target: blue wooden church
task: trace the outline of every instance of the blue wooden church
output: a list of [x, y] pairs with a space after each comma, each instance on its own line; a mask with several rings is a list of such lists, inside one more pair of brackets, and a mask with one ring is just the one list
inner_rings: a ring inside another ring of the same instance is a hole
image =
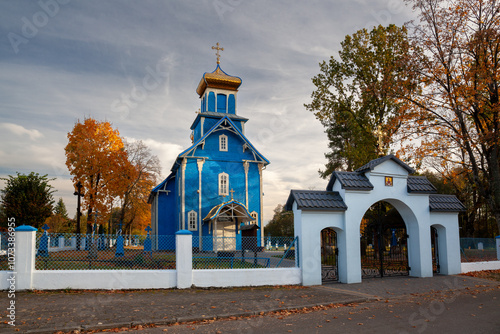
[[262, 173], [269, 161], [257, 150], [245, 136], [245, 125], [248, 119], [237, 114], [237, 93], [242, 81], [239, 77], [229, 75], [221, 69], [219, 50], [224, 50], [217, 44], [217, 68], [212, 72], [203, 74], [196, 91], [200, 98], [201, 108], [191, 126], [191, 146], [179, 154], [172, 166], [170, 175], [166, 179], [153, 189], [150, 195], [152, 235], [158, 235], [156, 248], [167, 249], [172, 247], [162, 241], [163, 236], [171, 236], [180, 230], [188, 230], [193, 232], [193, 246], [205, 251], [228, 251], [241, 249], [241, 231], [256, 230], [260, 247], [263, 239], [262, 213], [263, 203]]

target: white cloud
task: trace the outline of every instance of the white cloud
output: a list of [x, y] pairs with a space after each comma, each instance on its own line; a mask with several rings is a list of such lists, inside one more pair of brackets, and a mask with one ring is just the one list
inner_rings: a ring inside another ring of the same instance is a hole
[[[161, 142], [154, 139], [148, 138], [146, 139], [142, 139], [142, 141], [145, 145], [151, 149], [153, 155], [158, 156], [162, 167], [162, 177], [166, 177], [170, 173], [170, 169], [172, 166], [177, 156], [185, 149], [180, 145], [167, 142]], [[126, 138], [127, 141], [134, 142], [140, 140], [135, 138]]]
[[39, 139], [43, 137], [43, 134], [39, 131], [35, 129], [30, 130], [20, 125], [12, 123], [0, 123], [0, 128], [2, 128], [8, 131], [17, 136], [28, 136], [31, 140], [35, 140]]

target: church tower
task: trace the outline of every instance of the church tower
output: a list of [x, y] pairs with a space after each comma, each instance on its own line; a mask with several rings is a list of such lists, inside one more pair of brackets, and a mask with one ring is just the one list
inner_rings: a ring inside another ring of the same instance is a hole
[[229, 75], [221, 69], [219, 51], [223, 50], [218, 44], [211, 49], [217, 50], [217, 65], [214, 71], [204, 73], [196, 90], [200, 100], [200, 110], [190, 128], [191, 134], [192, 146], [180, 153], [173, 165], [170, 174], [165, 180], [152, 190], [149, 200], [151, 204], [153, 234], [159, 235], [157, 248], [165, 249], [161, 243], [162, 238], [168, 238], [180, 230], [188, 230], [193, 232], [193, 245], [205, 251], [235, 251], [241, 249], [241, 229], [256, 229], [260, 247], [263, 245], [263, 227], [262, 222], [263, 200], [262, 173], [269, 161], [259, 153], [245, 136], [245, 123], [249, 120], [237, 114], [237, 93], [242, 81], [239, 77]]

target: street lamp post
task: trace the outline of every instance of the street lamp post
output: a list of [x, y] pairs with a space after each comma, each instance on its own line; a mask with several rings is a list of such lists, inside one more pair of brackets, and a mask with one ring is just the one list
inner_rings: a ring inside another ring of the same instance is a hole
[[80, 181], [79, 180], [76, 186], [78, 190], [73, 194], [78, 197], [77, 198], [77, 219], [76, 224], [77, 244], [77, 250], [80, 250], [81, 245], [81, 241], [80, 218], [82, 214], [80, 210], [81, 204], [81, 197], [85, 194], [81, 191], [82, 189], [82, 185]]

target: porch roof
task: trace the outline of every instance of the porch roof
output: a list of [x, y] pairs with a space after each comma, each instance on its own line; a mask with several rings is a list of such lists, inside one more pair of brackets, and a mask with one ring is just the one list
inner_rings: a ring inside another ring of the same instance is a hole
[[214, 220], [222, 214], [226, 215], [226, 217], [234, 218], [238, 218], [238, 222], [244, 222], [253, 221], [254, 219], [248, 211], [245, 205], [239, 202], [234, 200], [230, 200], [230, 201], [222, 203], [213, 207], [207, 215], [202, 221], [207, 221]]

